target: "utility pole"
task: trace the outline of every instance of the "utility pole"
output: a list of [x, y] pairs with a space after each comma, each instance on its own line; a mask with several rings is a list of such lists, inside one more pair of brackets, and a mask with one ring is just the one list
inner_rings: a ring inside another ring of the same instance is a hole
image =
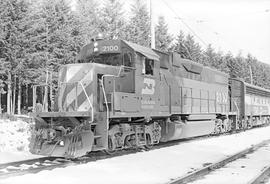
[[150, 20], [151, 34], [151, 48], [154, 49], [155, 49], [155, 28], [153, 14], [152, 0], [150, 0]]
[[251, 65], [249, 65], [250, 78], [250, 82], [253, 86], [253, 78]]

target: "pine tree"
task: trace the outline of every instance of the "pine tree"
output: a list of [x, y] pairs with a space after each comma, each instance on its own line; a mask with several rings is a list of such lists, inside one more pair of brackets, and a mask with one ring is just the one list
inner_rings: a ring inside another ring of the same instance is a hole
[[236, 78], [240, 78], [241, 77], [240, 75], [239, 68], [241, 67], [240, 63], [236, 62], [236, 60], [233, 56], [232, 53], [228, 52], [230, 53], [227, 53], [224, 57], [224, 58], [227, 62], [227, 67], [228, 65], [230, 77]]
[[131, 16], [129, 20], [129, 22], [125, 29], [125, 39], [132, 42], [145, 46], [149, 46], [150, 44], [150, 21], [149, 12], [147, 11], [147, 7], [145, 3], [141, 0], [134, 0], [134, 4], [131, 5]]
[[214, 60], [216, 60], [216, 53], [214, 49], [211, 44], [209, 44], [204, 52], [203, 63], [203, 64], [207, 66], [211, 66], [215, 68], [219, 68], [218, 63]]
[[158, 24], [155, 29], [155, 34], [156, 48], [162, 51], [168, 51], [170, 46], [171, 46], [173, 39], [172, 34], [171, 36], [168, 32], [168, 26], [165, 21], [165, 18], [162, 16], [161, 15], [158, 19]]
[[253, 79], [253, 84], [256, 85], [263, 87], [265, 87], [263, 81], [266, 79], [264, 79], [265, 74], [268, 75], [270, 74], [266, 74], [266, 71], [264, 66], [254, 57], [250, 54], [248, 54], [246, 59], [247, 63], [251, 68]]
[[180, 31], [180, 32], [176, 39], [176, 43], [173, 45], [172, 50], [180, 54], [182, 58], [187, 58], [191, 59], [191, 55], [190, 55], [189, 51], [185, 45], [185, 35], [183, 31]]
[[31, 77], [33, 82], [38, 84], [46, 81], [46, 76], [48, 70], [52, 72], [57, 72], [60, 65], [74, 62], [79, 49], [83, 45], [79, 28], [81, 27], [76, 27], [77, 23], [77, 18], [70, 9], [69, 5], [63, 0], [48, 0], [50, 1], [45, 1], [40, 4], [37, 4], [36, 11], [33, 15], [32, 20], [32, 28], [29, 32], [29, 38], [31, 43], [31, 47], [28, 51], [29, 68], [28, 73]]
[[238, 77], [243, 79], [245, 82], [249, 82], [250, 84], [250, 77], [249, 68], [248, 64], [245, 59], [242, 55], [240, 51], [236, 57], [235, 56], [235, 61], [237, 64], [238, 68], [236, 69], [238, 72]]
[[[25, 49], [28, 45], [28, 41], [25, 34], [26, 30], [31, 26], [27, 24], [28, 12], [30, 6], [28, 1], [22, 0], [2, 0], [0, 3], [0, 25], [1, 23], [0, 32], [0, 43], [1, 77], [3, 79], [5, 79], [7, 87], [7, 113], [14, 113], [16, 96], [16, 92], [17, 86], [21, 87], [21, 81], [24, 80], [23, 75], [26, 61], [25, 56], [26, 54]], [[19, 94], [18, 103], [20, 103], [20, 92]], [[18, 107], [19, 114], [20, 112], [20, 104]], [[13, 92], [13, 103], [11, 97]]]
[[262, 63], [264, 70], [265, 70], [263, 74], [263, 82], [264, 80], [263, 87], [269, 89], [270, 89], [270, 74], [269, 76], [270, 70], [270, 66], [268, 64]]
[[200, 43], [195, 42], [194, 38], [189, 33], [186, 37], [182, 31], [181, 30], [179, 34], [177, 37], [176, 42], [173, 47], [173, 50], [177, 52], [181, 55], [181, 57], [193, 60], [193, 61], [198, 62], [203, 64], [207, 64], [203, 58], [202, 50], [200, 45], [198, 44]]
[[196, 62], [203, 63], [202, 60], [202, 56], [201, 54], [202, 50], [200, 45], [198, 44], [200, 43], [195, 42], [194, 37], [192, 35], [188, 34], [185, 39], [185, 46], [189, 52], [190, 55], [192, 60]]
[[100, 6], [98, 2], [94, 0], [78, 0], [77, 3], [76, 12], [75, 12], [78, 17], [76, 27], [78, 27], [80, 31], [82, 41], [81, 39], [81, 41], [83, 45], [91, 42], [91, 39], [96, 36], [101, 32], [100, 27], [101, 23], [100, 12]]
[[202, 62], [205, 66], [209, 66], [213, 68], [217, 69], [226, 73], [229, 73], [229, 68], [228, 68], [226, 59], [224, 59], [222, 51], [216, 52], [210, 43], [203, 53], [203, 58]]
[[124, 37], [124, 29], [125, 23], [123, 17], [124, 13], [123, 8], [123, 4], [121, 4], [119, 0], [106, 0], [104, 7], [101, 10], [101, 15], [100, 13], [101, 18], [99, 28], [103, 34], [105, 38], [109, 39], [113, 39], [120, 38]]

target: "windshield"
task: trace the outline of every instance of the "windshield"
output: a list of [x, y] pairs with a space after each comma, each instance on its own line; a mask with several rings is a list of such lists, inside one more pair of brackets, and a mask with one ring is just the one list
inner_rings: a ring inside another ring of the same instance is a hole
[[102, 54], [95, 56], [94, 56], [88, 60], [90, 61], [88, 62], [98, 63], [102, 64], [118, 66], [122, 65], [122, 57], [120, 53], [105, 53], [107, 54]]

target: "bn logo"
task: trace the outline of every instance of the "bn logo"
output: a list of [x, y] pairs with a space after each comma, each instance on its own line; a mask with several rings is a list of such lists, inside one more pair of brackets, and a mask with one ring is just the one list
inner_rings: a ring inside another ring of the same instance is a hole
[[155, 80], [153, 79], [148, 78], [144, 78], [144, 82], [143, 80], [144, 85], [142, 89], [142, 94], [153, 95], [155, 91]]

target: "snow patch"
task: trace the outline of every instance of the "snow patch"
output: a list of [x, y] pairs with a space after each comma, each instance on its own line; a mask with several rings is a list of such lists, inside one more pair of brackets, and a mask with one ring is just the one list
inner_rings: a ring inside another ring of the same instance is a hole
[[31, 124], [28, 123], [21, 120], [13, 121], [11, 121], [7, 119], [1, 119], [0, 122], [0, 152], [18, 152], [16, 151], [23, 152], [27, 152], [29, 151], [28, 147], [30, 138], [30, 134]]
[[[270, 139], [270, 126], [242, 132], [237, 134], [227, 135], [205, 139], [199, 139], [188, 142], [180, 142], [178, 145], [166, 147], [149, 151], [115, 157], [91, 162], [84, 164], [50, 170], [45, 170], [35, 174], [29, 174], [21, 176], [8, 178], [1, 181], [0, 183], [7, 184], [18, 184], [22, 183], [33, 184], [40, 183], [38, 184], [56, 183], [75, 184], [73, 183], [88, 184], [88, 183], [103, 184], [107, 183], [114, 184], [160, 184], [167, 183], [171, 180], [177, 178], [200, 168], [206, 164], [213, 163], [262, 141]], [[260, 157], [269, 157], [269, 154], [264, 154]]]

